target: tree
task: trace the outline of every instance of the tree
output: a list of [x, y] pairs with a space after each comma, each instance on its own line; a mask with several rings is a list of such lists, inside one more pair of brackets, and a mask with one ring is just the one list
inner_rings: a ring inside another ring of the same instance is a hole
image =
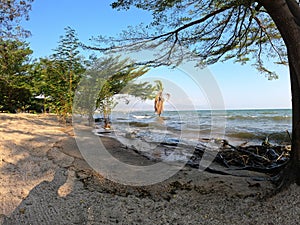
[[94, 58], [94, 61], [91, 66], [87, 70], [84, 77], [80, 83], [76, 96], [75, 107], [79, 114], [81, 109], [84, 114], [88, 114], [90, 124], [95, 110], [98, 109], [102, 112], [104, 120], [104, 127], [109, 129], [109, 116], [113, 108], [117, 105], [119, 101], [129, 101], [126, 97], [129, 95], [145, 100], [154, 98], [153, 91], [154, 93], [154, 87], [147, 82], [135, 83], [136, 79], [144, 74], [149, 70], [144, 66], [140, 67], [132, 65], [135, 64], [128, 59], [120, 60], [120, 57], [110, 57], [106, 58], [99, 58], [101, 59]]
[[12, 112], [16, 112], [17, 109], [20, 108], [24, 110], [27, 107], [25, 106], [30, 104], [31, 92], [31, 79], [30, 70], [31, 68], [29, 56], [32, 54], [32, 50], [29, 48], [28, 43], [22, 41], [14, 40], [8, 40], [0, 39], [0, 93], [0, 110], [6, 110]]
[[24, 29], [19, 25], [21, 20], [24, 19], [28, 20], [29, 19], [29, 15], [28, 14], [31, 9], [31, 4], [34, 0], [1, 0], [0, 3], [0, 38], [4, 39], [11, 38], [18, 39], [21, 37], [28, 37], [30, 34], [30, 32]]
[[85, 70], [83, 57], [80, 56], [79, 47], [79, 40], [75, 31], [75, 30], [70, 27], [65, 27], [65, 35], [60, 37], [59, 46], [54, 50], [54, 54], [50, 58], [56, 62], [54, 63], [58, 65], [57, 70], [60, 74], [60, 79], [62, 83], [61, 83], [65, 90], [65, 99], [63, 99], [64, 104], [63, 109], [63, 113], [64, 115], [68, 114], [72, 112], [72, 108], [74, 93], [80, 80], [81, 76]]
[[[227, 1], [213, 0], [196, 1], [192, 0], [168, 0], [164, 1], [156, 0], [116, 0], [111, 7], [118, 9], [128, 9], [133, 6], [144, 10], [151, 11], [153, 16], [153, 21], [149, 26], [123, 32], [120, 37], [108, 39], [104, 37], [99, 37], [98, 42], [107, 44], [101, 47], [93, 48], [102, 51], [143, 48], [164, 45], [164, 50], [156, 59], [156, 65], [180, 63], [182, 59], [196, 56], [200, 58], [199, 65], [205, 65], [227, 60], [233, 59], [237, 62], [243, 63], [254, 60], [254, 64], [259, 71], [267, 73], [270, 78], [276, 78], [276, 73], [267, 68], [264, 61], [273, 58], [277, 64], [289, 64], [291, 81], [293, 116], [292, 144], [291, 159], [283, 174], [288, 174], [283, 183], [287, 184], [295, 181], [300, 185], [300, 64], [299, 60], [300, 54], [300, 9], [298, 0], [231, 0]], [[191, 49], [192, 54], [188, 53], [185, 48]]]
[[168, 93], [166, 94], [167, 98], [168, 99], [165, 99], [163, 91], [164, 90], [162, 82], [159, 80], [154, 81], [156, 82], [156, 86], [157, 92], [154, 103], [154, 108], [156, 113], [160, 116], [164, 108], [164, 102], [169, 99], [170, 95]]
[[[105, 129], [110, 127], [109, 122], [109, 117], [111, 110], [115, 107], [118, 102], [114, 97], [117, 95], [121, 95], [122, 97], [118, 99], [124, 99], [125, 95], [131, 95], [145, 100], [150, 97], [153, 92], [153, 87], [146, 82], [135, 84], [137, 83], [133, 83], [136, 79], [144, 74], [149, 70], [144, 67], [137, 68], [129, 64], [128, 66], [128, 60], [123, 61], [119, 62], [120, 69], [107, 79], [103, 85], [99, 93], [96, 103], [97, 108], [103, 112], [105, 125], [104, 124]], [[126, 98], [125, 101], [129, 102]]]
[[52, 97], [49, 102], [50, 107], [65, 120], [72, 112], [72, 109], [74, 94], [81, 77], [85, 70], [84, 59], [80, 56], [79, 47], [79, 42], [75, 30], [69, 27], [65, 28], [65, 35], [60, 37], [59, 43], [53, 54], [48, 58], [42, 59], [37, 63], [35, 68], [36, 74], [35, 82], [37, 89], [37, 95], [41, 94]]

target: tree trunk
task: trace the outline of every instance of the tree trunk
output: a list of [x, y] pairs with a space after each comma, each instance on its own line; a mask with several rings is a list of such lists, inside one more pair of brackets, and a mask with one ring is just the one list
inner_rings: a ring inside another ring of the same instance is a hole
[[300, 185], [300, 60], [300, 27], [299, 23], [300, 11], [299, 5], [293, 0], [261, 0], [257, 2], [259, 2], [267, 11], [275, 23], [282, 36], [287, 48], [288, 59], [289, 61], [290, 77], [292, 97], [292, 112], [293, 116], [292, 123], [292, 144], [291, 159], [289, 164], [283, 173], [283, 179], [286, 185], [295, 182]]

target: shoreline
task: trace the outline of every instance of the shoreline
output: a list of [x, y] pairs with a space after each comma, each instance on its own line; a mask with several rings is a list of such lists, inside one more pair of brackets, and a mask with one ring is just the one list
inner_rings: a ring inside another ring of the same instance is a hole
[[[274, 189], [268, 181], [255, 181], [248, 177], [243, 177], [214, 174], [187, 167], [185, 167], [172, 177], [160, 183], [148, 186], [135, 187], [119, 184], [106, 179], [100, 174], [95, 172], [83, 159], [76, 145], [73, 134], [72, 127], [60, 124], [54, 115], [4, 114], [0, 114], [1, 121], [0, 130], [1, 167], [0, 180], [0, 224], [43, 224], [47, 223], [52, 224], [141, 224], [254, 224], [292, 224], [298, 221], [300, 196], [299, 195], [300, 188], [295, 185], [271, 198], [263, 199], [266, 194]], [[115, 157], [128, 163], [150, 163], [147, 159], [128, 148], [123, 148], [115, 139], [101, 138], [104, 145], [113, 153]], [[248, 172], [250, 177], [258, 173]]]

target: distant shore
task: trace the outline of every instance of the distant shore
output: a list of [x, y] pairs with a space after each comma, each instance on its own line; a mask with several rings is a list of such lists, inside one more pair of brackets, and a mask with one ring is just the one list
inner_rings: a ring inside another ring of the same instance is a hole
[[[250, 178], [255, 174], [249, 173], [247, 177], [231, 176], [213, 174], [185, 167], [174, 176], [163, 182], [149, 186], [139, 187], [128, 186], [112, 182], [96, 172], [86, 163], [76, 145], [72, 127], [60, 124], [54, 115], [48, 114], [35, 115], [34, 114], [0, 114], [0, 148], [1, 152], [0, 165], [0, 224], [7, 224], [142, 224], [266, 224], [294, 224], [298, 222], [300, 198], [299, 194], [300, 188], [294, 185], [273, 197], [266, 200], [262, 199], [264, 195], [272, 190], [273, 186], [268, 181], [258, 181]], [[110, 138], [102, 138], [101, 141], [114, 157], [125, 163], [140, 165], [144, 165], [151, 162], [128, 148], [124, 148], [119, 142]]]

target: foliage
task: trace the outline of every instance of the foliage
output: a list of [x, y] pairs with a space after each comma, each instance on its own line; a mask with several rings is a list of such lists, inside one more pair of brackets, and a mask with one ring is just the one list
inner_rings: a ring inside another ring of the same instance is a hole
[[98, 109], [103, 113], [104, 118], [107, 118], [114, 107], [120, 101], [129, 101], [127, 97], [130, 95], [144, 100], [154, 98], [153, 91], [154, 93], [154, 87], [147, 82], [136, 83], [135, 80], [144, 74], [149, 70], [145, 67], [137, 67], [128, 59], [120, 60], [119, 57], [98, 58], [95, 58], [93, 63], [87, 70], [80, 84], [76, 94], [77, 99], [75, 101], [77, 113], [88, 114], [89, 119], [91, 120], [95, 110]]
[[29, 15], [28, 14], [31, 9], [31, 5], [33, 1], [34, 0], [1, 0], [0, 3], [0, 38], [3, 39], [10, 39], [12, 38], [17, 39], [21, 37], [28, 37], [30, 34], [30, 32], [24, 29], [19, 25], [21, 20], [24, 19], [28, 20], [29, 19]]
[[164, 93], [164, 90], [162, 82], [160, 80], [156, 80], [155, 82], [156, 84], [155, 88], [157, 93], [155, 97], [154, 105], [155, 113], [156, 113], [160, 116], [164, 109], [164, 102], [170, 98], [170, 94], [168, 93]]
[[118, 38], [100, 36], [95, 40], [101, 47], [91, 47], [102, 51], [121, 50], [132, 50], [150, 48], [161, 46], [161, 52], [156, 61], [156, 65], [164, 64], [169, 65], [179, 64], [184, 59], [196, 58], [199, 62], [199, 66], [202, 66], [232, 59], [243, 64], [247, 62], [254, 62], [255, 67], [260, 71], [266, 73], [270, 79], [277, 77], [276, 73], [266, 67], [264, 61], [276, 58], [276, 63], [283, 64], [287, 63], [286, 49], [280, 34], [270, 16], [266, 13], [264, 8], [259, 7], [257, 1], [247, 0], [232, 0], [228, 1], [212, 0], [197, 1], [191, 0], [170, 0], [166, 1], [154, 0], [149, 0], [145, 1], [139, 0], [118, 0], [113, 3], [112, 7], [118, 9], [128, 9], [133, 6], [145, 10], [152, 12], [153, 18], [153, 22], [147, 26], [139, 25], [137, 28], [129, 27], [127, 31], [123, 31]]
[[62, 117], [65, 118], [72, 113], [72, 107], [74, 94], [81, 77], [85, 70], [84, 62], [82, 58], [79, 54], [79, 43], [75, 31], [69, 27], [65, 28], [66, 34], [60, 37], [59, 45], [54, 51], [54, 53], [48, 58], [41, 59], [35, 66], [35, 81], [36, 93], [37, 95], [42, 94], [45, 96], [50, 96], [51, 101], [47, 101], [48, 106], [56, 113]]
[[163, 85], [163, 84], [160, 80], [156, 80], [154, 81], [156, 84], [156, 88], [157, 92], [162, 92], [164, 90]]
[[83, 115], [87, 115], [90, 122], [92, 122], [94, 113], [97, 107], [96, 105], [97, 97], [102, 85], [109, 76], [110, 73], [116, 69], [114, 61], [109, 58], [101, 60], [94, 56], [91, 55], [89, 65], [84, 73], [76, 91], [74, 102], [73, 113]]
[[26, 42], [14, 40], [8, 40], [0, 39], [0, 91], [1, 89], [0, 98], [0, 110], [7, 110], [11, 112], [15, 112], [19, 108], [24, 110], [30, 101], [31, 93], [31, 77], [30, 72], [31, 68], [29, 56], [32, 54], [32, 50], [28, 46]]

